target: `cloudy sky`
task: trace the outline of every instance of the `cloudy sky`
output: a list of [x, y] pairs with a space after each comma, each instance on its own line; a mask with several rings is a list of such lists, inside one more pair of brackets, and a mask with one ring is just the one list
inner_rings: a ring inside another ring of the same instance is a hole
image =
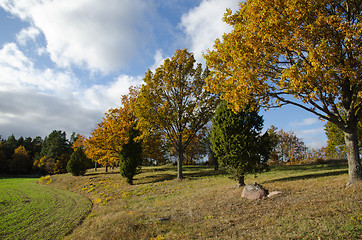
[[[214, 40], [232, 29], [221, 21], [226, 8], [237, 9], [237, 1], [233, 0], [79, 0], [0, 0], [0, 135], [5, 138], [12, 134], [25, 137], [46, 136], [53, 130], [62, 130], [68, 133], [75, 132], [88, 136], [100, 121], [108, 108], [120, 106], [120, 96], [126, 94], [129, 86], [141, 84], [143, 76], [147, 69], [155, 69], [164, 59], [173, 55], [177, 49], [187, 49], [193, 52], [198, 62], [205, 63], [201, 54], [212, 47]], [[292, 130], [310, 146], [317, 147], [324, 145], [326, 140], [323, 129], [323, 124], [313, 115], [291, 106], [264, 112], [265, 128], [274, 125], [281, 129]]]

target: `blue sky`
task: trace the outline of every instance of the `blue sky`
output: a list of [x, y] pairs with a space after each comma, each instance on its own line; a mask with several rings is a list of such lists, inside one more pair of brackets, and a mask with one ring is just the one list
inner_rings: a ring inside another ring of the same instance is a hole
[[[121, 94], [126, 94], [129, 86], [141, 84], [143, 76], [147, 69], [154, 69], [162, 63], [165, 58], [172, 56], [177, 49], [187, 48], [194, 53], [196, 59], [204, 65], [202, 53], [212, 48], [214, 40], [232, 29], [221, 21], [226, 8], [237, 9], [237, 0], [123, 0], [64, 0], [60, 1], [46, 0], [0, 0], [0, 135], [6, 139], [11, 133], [17, 137], [40, 136], [45, 138], [53, 129], [89, 135], [100, 121], [107, 110], [112, 107], [119, 107]], [[272, 124], [286, 131], [292, 130], [310, 146], [315, 147], [326, 145], [326, 139], [323, 129], [324, 123], [311, 114], [292, 106], [286, 106], [281, 109], [274, 109], [263, 113], [266, 129]]]

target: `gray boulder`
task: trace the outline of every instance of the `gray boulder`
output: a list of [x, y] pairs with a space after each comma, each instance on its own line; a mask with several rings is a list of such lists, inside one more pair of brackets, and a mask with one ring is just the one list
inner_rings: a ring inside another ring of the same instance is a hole
[[252, 200], [261, 199], [268, 196], [268, 191], [265, 189], [260, 185], [255, 182], [254, 184], [249, 184], [245, 186], [242, 192], [241, 196], [248, 199]]

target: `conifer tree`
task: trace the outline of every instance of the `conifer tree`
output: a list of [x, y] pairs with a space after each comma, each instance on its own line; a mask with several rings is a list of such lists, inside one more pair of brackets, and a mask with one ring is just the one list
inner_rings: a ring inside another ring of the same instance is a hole
[[128, 183], [132, 185], [133, 183], [133, 178], [138, 172], [139, 174], [140, 167], [142, 163], [142, 144], [140, 141], [136, 142], [135, 138], [140, 135], [138, 130], [134, 127], [130, 129], [129, 134], [129, 139], [128, 143], [127, 143], [122, 146], [122, 150], [120, 152], [120, 172], [122, 176], [126, 178]]
[[74, 176], [84, 175], [89, 166], [89, 162], [86, 155], [81, 147], [78, 147], [73, 153], [70, 158], [67, 165], [67, 171], [71, 173]]
[[211, 142], [211, 149], [215, 154], [221, 166], [224, 166], [230, 172], [231, 172], [238, 181], [240, 186], [245, 185], [244, 179], [246, 173], [260, 173], [268, 169], [267, 162], [271, 150], [271, 146], [268, 134], [266, 133], [262, 135], [261, 131], [263, 127], [263, 118], [259, 115], [257, 111], [253, 111], [249, 109], [235, 113], [223, 102], [218, 108], [212, 122], [212, 127], [210, 140]]

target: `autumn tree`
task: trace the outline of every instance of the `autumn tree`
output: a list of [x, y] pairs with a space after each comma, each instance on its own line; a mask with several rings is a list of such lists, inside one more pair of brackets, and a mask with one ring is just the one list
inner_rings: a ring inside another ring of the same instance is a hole
[[203, 158], [207, 153], [206, 139], [206, 135], [204, 132], [200, 132], [202, 133], [197, 134], [193, 140], [190, 144], [188, 148], [186, 148], [185, 153], [185, 157], [184, 162], [191, 165], [197, 163], [195, 162]]
[[12, 156], [12, 158], [8, 160], [8, 164], [9, 170], [10, 173], [19, 174], [25, 174], [30, 172], [32, 165], [31, 159], [29, 155], [29, 153], [25, 148], [24, 146], [19, 146], [19, 147], [15, 149], [14, 153]]
[[276, 156], [278, 161], [283, 162], [300, 162], [304, 160], [306, 154], [307, 148], [303, 140], [302, 139], [297, 137], [293, 131], [285, 131], [282, 129], [276, 132], [277, 143], [274, 146], [272, 153], [272, 156]]
[[[193, 165], [194, 164], [199, 160], [203, 158], [207, 153], [206, 139], [207, 135], [204, 131], [200, 131], [193, 139], [185, 150], [184, 153], [184, 159], [183, 164], [189, 165]], [[178, 153], [175, 148], [171, 145], [170, 150], [170, 155], [174, 157], [178, 157]]]
[[132, 109], [132, 105], [139, 92], [138, 88], [131, 87], [128, 95], [122, 95], [122, 107], [119, 108], [109, 109], [102, 121], [94, 131], [92, 132], [91, 137], [86, 140], [85, 148], [87, 156], [92, 159], [105, 166], [107, 171], [109, 166], [116, 165], [119, 161], [121, 152], [123, 145], [128, 143], [130, 139], [129, 135], [130, 129], [135, 126], [136, 118]]
[[357, 127], [362, 117], [362, 83], [361, 79], [362, 69], [362, 32], [361, 13], [362, 5], [360, 1], [344, 0], [318, 0], [314, 1], [296, 0], [248, 0], [239, 4], [239, 8], [234, 14], [228, 9], [223, 20], [234, 28], [231, 32], [223, 35], [222, 40], [215, 40], [214, 50], [208, 51], [205, 56], [208, 66], [211, 70], [211, 75], [207, 80], [208, 89], [215, 93], [220, 93], [221, 97], [229, 102], [236, 111], [245, 107], [251, 98], [255, 99], [257, 104], [267, 109], [271, 107], [279, 107], [286, 104], [291, 104], [314, 114], [320, 118], [332, 122], [343, 132], [346, 145], [349, 168], [349, 179], [348, 184], [362, 180], [362, 171], [359, 153]]
[[74, 152], [78, 147], [80, 147], [84, 149], [86, 143], [86, 139], [85, 136], [81, 135], [82, 134], [77, 134], [73, 142], [72, 143], [72, 148]]
[[150, 69], [146, 72], [140, 94], [135, 105], [135, 110], [139, 121], [139, 125], [145, 135], [156, 130], [161, 130], [168, 139], [171, 145], [176, 149], [178, 157], [178, 168], [177, 175], [178, 179], [183, 179], [182, 168], [182, 164], [184, 160], [184, 152], [197, 134], [211, 118], [217, 105], [217, 97], [204, 89], [205, 83], [205, 79], [208, 75], [208, 69], [203, 70], [201, 64], [195, 65], [195, 61], [194, 56], [186, 50], [177, 50], [174, 56], [165, 60], [163, 65], [157, 68], [154, 74]]
[[167, 161], [167, 157], [166, 157], [168, 149], [168, 145], [166, 139], [163, 132], [155, 130], [153, 132], [142, 138], [142, 142], [143, 164], [148, 165], [156, 164], [158, 165], [165, 164]]
[[212, 121], [211, 137], [210, 138], [212, 151], [214, 152], [221, 166], [226, 167], [238, 181], [240, 186], [245, 185], [244, 180], [246, 173], [260, 173], [268, 169], [267, 162], [268, 161], [271, 148], [268, 133], [260, 134], [263, 127], [263, 118], [259, 115], [257, 111], [249, 109], [235, 113], [223, 102], [217, 109], [214, 117]]

